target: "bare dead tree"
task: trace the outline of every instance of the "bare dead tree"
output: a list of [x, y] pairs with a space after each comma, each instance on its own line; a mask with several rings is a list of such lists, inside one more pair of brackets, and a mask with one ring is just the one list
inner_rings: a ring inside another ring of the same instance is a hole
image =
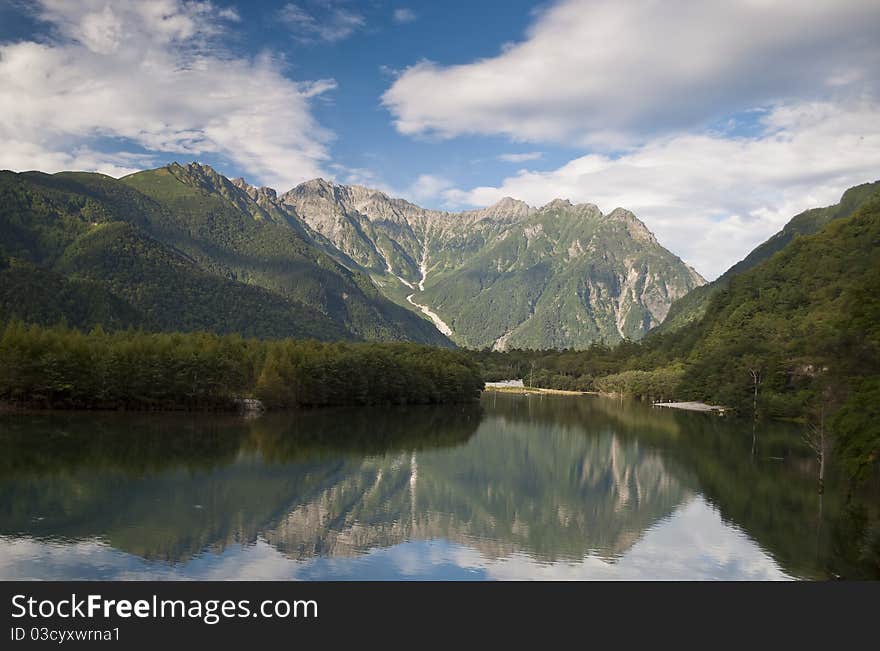
[[825, 469], [827, 453], [827, 437], [824, 420], [824, 403], [819, 407], [819, 417], [815, 423], [810, 423], [807, 433], [804, 438], [816, 456], [817, 462], [819, 467], [818, 472], [818, 485], [820, 494], [824, 491], [824, 485]]
[[748, 365], [748, 372], [752, 380], [753, 392], [753, 412], [752, 431], [753, 435], [752, 446], [752, 455], [754, 459], [756, 453], [757, 443], [757, 429], [758, 414], [757, 407], [759, 387], [763, 381], [762, 368], [755, 363]]
[[830, 451], [830, 433], [826, 426], [826, 417], [833, 391], [827, 386], [819, 392], [819, 399], [814, 418], [808, 424], [804, 439], [816, 456], [818, 467], [818, 489], [820, 494], [824, 492], [825, 472]]
[[753, 420], [757, 421], [758, 418], [757, 405], [759, 386], [761, 385], [763, 380], [762, 375], [762, 370], [756, 366], [750, 366], [748, 370], [750, 376], [752, 380], [753, 388]]

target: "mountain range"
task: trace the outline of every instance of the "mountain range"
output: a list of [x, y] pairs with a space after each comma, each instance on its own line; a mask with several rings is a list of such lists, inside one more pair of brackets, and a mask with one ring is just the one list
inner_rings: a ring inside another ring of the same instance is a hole
[[851, 215], [880, 189], [880, 181], [849, 188], [836, 205], [805, 211], [716, 280], [707, 284], [695, 271], [661, 245], [635, 214], [620, 207], [604, 215], [597, 206], [557, 199], [539, 208], [508, 197], [487, 208], [455, 213], [425, 209], [374, 189], [313, 179], [282, 194], [221, 175], [206, 164], [174, 164], [117, 179], [95, 173], [0, 172], [0, 316], [47, 325], [63, 321], [72, 326], [237, 333], [264, 338], [292, 337], [331, 340], [406, 341], [483, 349], [582, 349], [596, 342], [612, 343], [675, 331], [702, 318], [713, 298], [729, 288], [732, 279], [770, 259], [799, 237], [817, 232], [830, 222]]
[[0, 172], [0, 317], [45, 324], [63, 321], [74, 327], [138, 327], [155, 330], [237, 332], [247, 336], [416, 342], [482, 348], [583, 348], [594, 342], [639, 339], [664, 320], [672, 303], [705, 282], [695, 271], [661, 246], [640, 220], [622, 207], [604, 215], [596, 206], [557, 199], [538, 209], [509, 197], [488, 208], [456, 213], [429, 210], [365, 187], [340, 185], [316, 178], [282, 194], [223, 176], [205, 164], [174, 164], [117, 179], [94, 173]]
[[488, 208], [458, 213], [433, 211], [361, 186], [340, 186], [318, 179], [300, 185], [278, 198], [351, 264], [369, 273], [388, 299], [417, 307], [434, 321], [439, 330], [461, 345], [474, 348], [578, 348], [600, 340], [612, 343], [625, 338], [638, 339], [663, 321], [672, 302], [705, 282], [696, 272], [659, 244], [654, 236], [630, 211], [619, 208], [605, 215], [593, 204], [576, 204], [557, 199], [538, 209], [509, 197]]

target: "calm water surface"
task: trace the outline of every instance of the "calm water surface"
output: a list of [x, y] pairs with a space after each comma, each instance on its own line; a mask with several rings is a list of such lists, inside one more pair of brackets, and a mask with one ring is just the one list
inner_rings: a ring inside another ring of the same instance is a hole
[[0, 417], [0, 578], [95, 579], [822, 579], [837, 575], [858, 578], [846, 541], [853, 538], [853, 519], [833, 486], [821, 499], [815, 488], [815, 466], [795, 427], [775, 426], [759, 430], [755, 440], [749, 425], [709, 415], [659, 410], [642, 404], [592, 397], [485, 395], [479, 407], [331, 410], [269, 415], [249, 420], [231, 416], [62, 414]]

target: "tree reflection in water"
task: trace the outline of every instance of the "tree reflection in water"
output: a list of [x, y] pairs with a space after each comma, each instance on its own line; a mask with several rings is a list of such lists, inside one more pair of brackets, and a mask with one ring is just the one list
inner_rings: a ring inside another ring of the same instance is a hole
[[293, 563], [356, 560], [371, 552], [436, 540], [477, 554], [484, 565], [521, 559], [557, 569], [591, 558], [613, 569], [651, 531], [659, 540], [678, 521], [697, 522], [695, 509], [718, 514], [733, 536], [744, 536], [759, 553], [768, 553], [786, 574], [799, 577], [870, 576], [877, 568], [864, 541], [876, 519], [845, 505], [841, 490], [829, 481], [820, 522], [812, 462], [796, 428], [777, 426], [760, 431], [754, 452], [751, 425], [704, 415], [655, 410], [637, 403], [596, 398], [491, 395], [478, 407], [318, 410], [266, 415], [251, 421], [229, 416], [74, 414], [3, 417], [0, 440], [6, 453], [0, 461], [0, 550], [18, 540], [51, 547], [56, 556], [84, 541], [100, 540], [109, 547], [185, 575], [195, 560], [231, 549], [268, 545]]

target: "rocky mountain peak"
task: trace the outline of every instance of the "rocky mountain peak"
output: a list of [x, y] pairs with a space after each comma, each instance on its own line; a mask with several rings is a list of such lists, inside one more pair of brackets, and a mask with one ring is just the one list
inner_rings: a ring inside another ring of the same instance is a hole
[[524, 218], [534, 213], [536, 209], [524, 202], [510, 197], [504, 197], [499, 201], [492, 205], [472, 212], [473, 215], [479, 219], [488, 219], [509, 221]]
[[278, 199], [276, 191], [272, 188], [264, 186], [258, 187], [250, 185], [242, 176], [231, 180], [232, 185], [241, 190], [253, 200], [259, 202], [262, 200], [267, 200], [273, 202]]
[[234, 183], [207, 164], [195, 162], [184, 164], [174, 162], [167, 166], [168, 171], [182, 182], [192, 186], [200, 188], [208, 192], [217, 192], [229, 198], [234, 194], [236, 187]]
[[335, 183], [319, 177], [301, 183], [284, 195], [294, 193], [299, 195], [316, 194], [323, 197], [332, 197], [336, 188]]
[[169, 167], [174, 167], [181, 168], [191, 173], [209, 176], [220, 176], [220, 174], [209, 165], [195, 161], [184, 164], [182, 164], [175, 162], [170, 164]]
[[575, 216], [597, 218], [603, 216], [597, 205], [590, 203], [579, 203], [575, 204], [567, 199], [556, 198], [539, 209], [540, 212], [553, 213], [563, 213]]
[[254, 188], [254, 186], [252, 186], [242, 177], [238, 177], [231, 180], [232, 184], [241, 189], [247, 191]]
[[541, 207], [540, 211], [554, 211], [567, 210], [573, 207], [573, 205], [570, 200], [566, 199], [556, 198], [550, 202]]
[[628, 232], [635, 240], [648, 243], [657, 244], [657, 240], [653, 234], [642, 221], [637, 218], [631, 211], [618, 207], [607, 215], [607, 219], [622, 222], [626, 227]]
[[520, 200], [515, 199], [509, 196], [505, 196], [500, 200], [492, 206], [498, 209], [518, 209], [524, 207], [529, 208], [528, 204]]

